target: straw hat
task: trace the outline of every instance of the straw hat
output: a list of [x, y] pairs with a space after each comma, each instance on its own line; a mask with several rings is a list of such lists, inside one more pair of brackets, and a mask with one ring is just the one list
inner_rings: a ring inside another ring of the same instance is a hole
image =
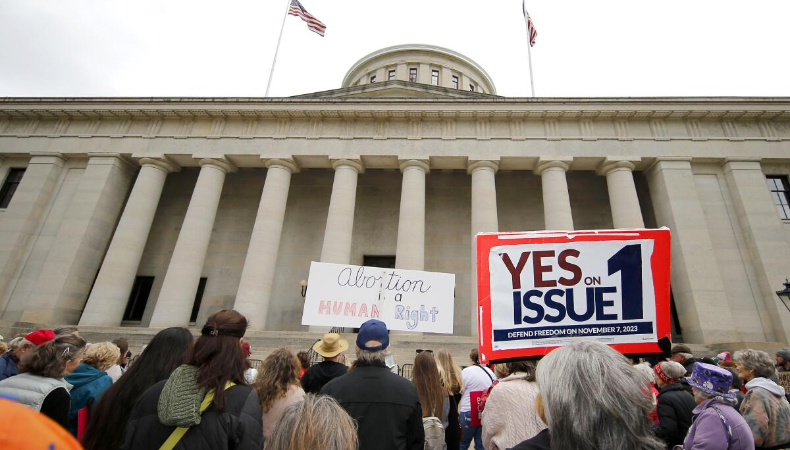
[[335, 333], [325, 333], [321, 341], [316, 342], [312, 348], [315, 352], [324, 357], [330, 358], [334, 357], [348, 349], [349, 345], [347, 340], [341, 339], [339, 334]]

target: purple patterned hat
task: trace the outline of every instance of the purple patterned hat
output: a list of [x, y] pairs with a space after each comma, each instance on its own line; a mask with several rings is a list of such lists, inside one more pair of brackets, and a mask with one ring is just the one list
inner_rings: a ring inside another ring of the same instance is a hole
[[730, 392], [730, 388], [732, 380], [732, 374], [728, 371], [717, 366], [703, 363], [695, 363], [690, 377], [685, 378], [689, 385], [696, 388], [705, 393], [726, 398], [735, 398], [735, 394]]

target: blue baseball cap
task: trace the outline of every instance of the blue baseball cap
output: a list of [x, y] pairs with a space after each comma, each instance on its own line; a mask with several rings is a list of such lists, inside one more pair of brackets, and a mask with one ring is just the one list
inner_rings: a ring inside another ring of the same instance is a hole
[[[370, 351], [380, 351], [386, 349], [389, 345], [389, 337], [387, 328], [385, 323], [379, 320], [371, 319], [362, 324], [357, 335], [356, 344], [360, 349]], [[378, 346], [367, 346], [364, 344], [370, 341], [377, 341], [382, 344]]]

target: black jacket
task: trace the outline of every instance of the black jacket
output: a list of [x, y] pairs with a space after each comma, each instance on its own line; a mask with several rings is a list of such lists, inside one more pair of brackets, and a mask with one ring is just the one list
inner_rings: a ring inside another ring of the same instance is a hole
[[424, 446], [424, 432], [422, 422], [422, 412], [415, 386], [407, 379], [394, 374], [384, 366], [359, 365], [353, 371], [326, 384], [320, 393], [335, 398], [358, 424], [359, 450], [422, 450]]
[[339, 377], [348, 373], [348, 367], [341, 363], [330, 361], [324, 361], [308, 368], [301, 378], [301, 384], [305, 393], [311, 393], [316, 394], [320, 392], [324, 385], [333, 379]]
[[548, 429], [544, 429], [534, 437], [522, 442], [508, 450], [551, 450], [551, 443], [549, 431]]
[[681, 383], [674, 383], [665, 386], [661, 389], [658, 395], [657, 414], [659, 421], [655, 428], [657, 436], [667, 443], [667, 448], [671, 448], [675, 445], [682, 445], [688, 430], [692, 423], [692, 411], [697, 405], [693, 396], [686, 391]]
[[[218, 412], [213, 404], [202, 414], [200, 424], [190, 428], [174, 448], [180, 450], [261, 450], [263, 446], [262, 416], [257, 394], [250, 386], [236, 385], [226, 390], [226, 404], [223, 412]], [[156, 450], [165, 442], [176, 427], [165, 426], [160, 423], [157, 411], [158, 400], [166, 381], [161, 381], [150, 388], [142, 395], [134, 407], [124, 433], [123, 450]]]

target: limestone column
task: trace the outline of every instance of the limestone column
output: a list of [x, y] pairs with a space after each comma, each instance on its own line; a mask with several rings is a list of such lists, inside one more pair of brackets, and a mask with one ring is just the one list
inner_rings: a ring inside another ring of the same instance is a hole
[[363, 171], [363, 166], [357, 161], [343, 159], [332, 162], [335, 173], [321, 256], [321, 261], [330, 263], [349, 264], [351, 252], [356, 193], [358, 174]]
[[43, 221], [50, 201], [60, 178], [66, 159], [59, 153], [34, 152], [12, 200], [0, 219], [0, 315], [4, 313], [17, 279], [22, 269], [24, 260]]
[[291, 177], [298, 169], [292, 160], [272, 159], [265, 163], [268, 169], [246, 258], [234, 307], [249, 319], [252, 327], [256, 329], [265, 329], [273, 284]]
[[728, 304], [712, 241], [692, 171], [691, 157], [659, 157], [646, 173], [658, 225], [669, 227], [672, 234], [671, 275], [672, 290], [682, 327], [685, 342], [708, 344], [739, 341], [737, 330]]
[[790, 315], [774, 292], [783, 288], [782, 284], [790, 274], [790, 249], [787, 244], [785, 227], [780, 218], [770, 193], [759, 159], [728, 158], [723, 165], [725, 175], [736, 213], [757, 279], [757, 283], [761, 291], [764, 306], [773, 323], [762, 324], [767, 329], [771, 328], [774, 341], [787, 342], [790, 338]]
[[468, 172], [472, 177], [472, 196], [471, 227], [472, 239], [471, 260], [472, 264], [470, 308], [471, 312], [470, 323], [471, 336], [478, 337], [478, 308], [477, 273], [476, 234], [482, 232], [498, 232], [498, 220], [495, 176], [499, 164], [495, 161], [476, 161], [469, 165]]
[[171, 172], [181, 169], [167, 158], [141, 158], [141, 167], [119, 222], [79, 323], [84, 326], [120, 326], [147, 241], [167, 176]]
[[543, 197], [545, 228], [548, 230], [560, 230], [571, 231], [574, 229], [567, 182], [566, 173], [570, 165], [570, 160], [541, 160], [538, 165], [535, 171], [541, 178]]
[[606, 177], [609, 197], [613, 218], [614, 228], [645, 228], [633, 175], [635, 165], [633, 161], [606, 158], [597, 173]]
[[396, 251], [396, 269], [424, 270], [425, 236], [425, 197], [426, 175], [429, 171], [429, 167], [426, 162], [419, 160], [408, 160], [401, 162], [400, 167], [403, 174], [399, 216], [398, 235]]
[[108, 248], [124, 202], [129, 192], [136, 169], [127, 159], [116, 153], [90, 153], [88, 161], [60, 226], [55, 240], [39, 273], [35, 287], [30, 296], [20, 320], [27, 322], [55, 324], [77, 324], [97, 273]]
[[209, 244], [226, 174], [234, 168], [225, 159], [200, 159], [201, 170], [177, 241], [149, 326], [154, 327], [187, 326], [188, 324]]

